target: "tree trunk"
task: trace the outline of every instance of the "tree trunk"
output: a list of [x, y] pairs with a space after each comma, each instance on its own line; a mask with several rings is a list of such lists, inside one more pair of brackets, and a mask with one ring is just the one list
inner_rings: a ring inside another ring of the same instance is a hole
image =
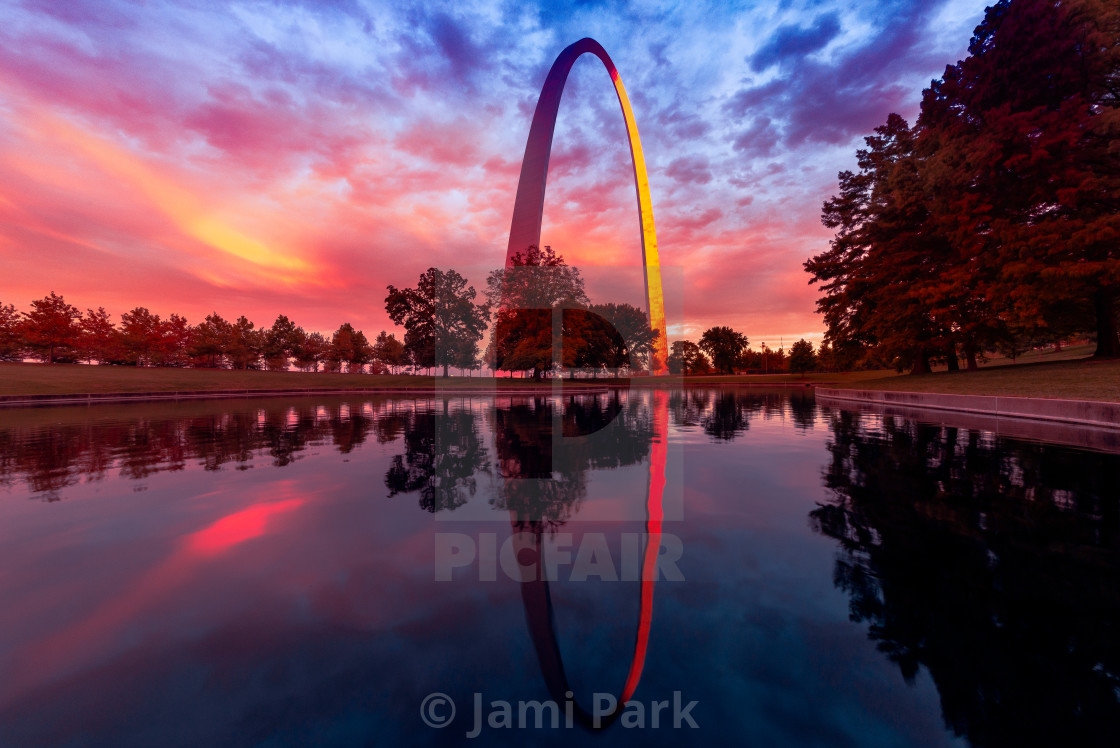
[[445, 362], [444, 366], [443, 367], [443, 377], [446, 378], [449, 376], [449, 364]]
[[1093, 302], [1096, 315], [1097, 345], [1093, 358], [1110, 358], [1120, 356], [1120, 333], [1118, 329], [1116, 315], [1116, 306], [1117, 294], [1115, 288], [1100, 288], [1093, 294]]
[[967, 364], [966, 365], [968, 371], [974, 371], [978, 370], [977, 351], [974, 346], [966, 346], [965, 351]]
[[950, 351], [947, 356], [947, 367], [948, 371], [953, 372], [960, 371], [960, 367], [959, 360], [955, 351]]
[[926, 374], [931, 373], [928, 353], [923, 349], [916, 352], [914, 360], [910, 374]]

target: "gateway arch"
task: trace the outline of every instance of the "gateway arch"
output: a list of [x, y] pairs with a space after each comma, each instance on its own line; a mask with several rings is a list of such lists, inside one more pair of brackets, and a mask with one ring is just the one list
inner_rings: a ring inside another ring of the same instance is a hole
[[526, 146], [516, 195], [506, 260], [508, 268], [514, 255], [532, 245], [539, 246], [543, 214], [548, 166], [557, 115], [565, 83], [574, 62], [585, 53], [593, 54], [603, 63], [612, 79], [625, 122], [633, 165], [637, 197], [647, 306], [651, 327], [661, 333], [653, 346], [651, 369], [658, 375], [667, 373], [667, 335], [661, 274], [648, 178], [638, 131], [623, 83], [613, 62], [602, 46], [593, 39], [583, 38], [563, 50], [554, 63], [543, 86], [533, 118]]

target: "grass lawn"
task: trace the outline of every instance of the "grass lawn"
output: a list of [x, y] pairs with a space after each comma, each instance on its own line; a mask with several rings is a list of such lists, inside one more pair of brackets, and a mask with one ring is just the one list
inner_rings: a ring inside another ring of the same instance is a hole
[[[146, 368], [73, 364], [0, 363], [0, 395], [45, 394], [80, 394], [110, 392], [160, 392], [226, 390], [297, 389], [325, 389], [378, 388], [431, 389], [438, 383], [441, 388], [493, 388], [495, 379], [475, 377], [453, 377], [446, 379], [423, 376], [355, 374], [164, 368]], [[502, 378], [496, 381], [498, 388], [523, 387], [534, 384], [528, 380]]]
[[[536, 383], [523, 378], [458, 377], [444, 378], [404, 375], [381, 375], [94, 366], [71, 364], [0, 363], [0, 395], [45, 394], [80, 394], [106, 392], [157, 392], [222, 390], [383, 388], [429, 390], [433, 388], [472, 390], [553, 388], [551, 379]], [[1046, 352], [1020, 357], [1014, 364], [1002, 359], [993, 360], [976, 372], [939, 372], [920, 376], [900, 375], [883, 370], [840, 374], [701, 376], [684, 378], [685, 385], [716, 386], [731, 384], [770, 385], [809, 384], [844, 388], [1081, 399], [1120, 402], [1120, 361], [1069, 360], [1065, 356], [1085, 352], [1070, 348], [1051, 358]], [[627, 380], [583, 379], [563, 382], [565, 387], [600, 387], [613, 384], [627, 384]], [[633, 378], [629, 386], [679, 385], [681, 378]]]
[[995, 361], [975, 372], [937, 372], [926, 375], [909, 375], [867, 379], [859, 383], [845, 386], [864, 389], [976, 395], [994, 395], [1120, 402], [1120, 360], [1068, 360], [1064, 356], [1047, 360], [1044, 354], [1032, 357], [1020, 357], [1014, 364], [1004, 360], [1000, 366]]
[[[431, 389], [437, 385], [442, 389], [476, 390], [541, 388], [551, 390], [552, 380], [540, 382], [519, 378], [462, 377], [438, 378], [424, 376], [218, 370], [206, 369], [145, 368], [72, 364], [0, 363], [0, 395], [49, 394], [80, 394], [110, 392], [163, 392], [252, 389], [329, 389], [374, 388]], [[859, 372], [851, 374], [810, 374], [803, 377], [787, 374], [723, 377], [687, 377], [688, 384], [748, 384], [829, 383], [838, 386], [855, 386], [864, 379], [884, 377], [885, 372]], [[626, 384], [627, 380], [601, 379], [580, 379], [573, 382], [565, 380], [564, 387], [600, 387], [612, 384]], [[659, 378], [636, 378], [628, 382], [632, 386], [655, 386], [667, 382]], [[670, 385], [679, 383], [681, 378], [671, 378]]]

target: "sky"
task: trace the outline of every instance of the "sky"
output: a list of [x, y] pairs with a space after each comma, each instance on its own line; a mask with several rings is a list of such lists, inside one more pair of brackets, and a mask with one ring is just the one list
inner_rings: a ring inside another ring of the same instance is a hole
[[[368, 333], [395, 329], [384, 309], [385, 286], [412, 286], [429, 266], [458, 269], [481, 289], [487, 272], [503, 263], [521, 158], [540, 87], [556, 54], [582, 36], [597, 39], [611, 55], [629, 94], [647, 163], [666, 291], [670, 340], [698, 337], [709, 325], [726, 324], [746, 334], [755, 348], [824, 333], [803, 261], [827, 248], [830, 232], [820, 224], [821, 203], [837, 191], [837, 172], [852, 168], [863, 138], [895, 111], [913, 121], [924, 87], [962, 56], [985, 7], [982, 0], [684, 2], [416, 3], [352, 0], [292, 2], [123, 2], [116, 0], [0, 2], [0, 302], [23, 309], [52, 290], [80, 309], [103, 306], [116, 317], [138, 305], [196, 323], [213, 310], [230, 320], [242, 314], [264, 327], [282, 313], [306, 329], [330, 332], [347, 320]], [[643, 306], [639, 223], [625, 124], [607, 72], [594, 56], [579, 59], [564, 91], [550, 164], [542, 240], [584, 271], [592, 301], [621, 301]]]

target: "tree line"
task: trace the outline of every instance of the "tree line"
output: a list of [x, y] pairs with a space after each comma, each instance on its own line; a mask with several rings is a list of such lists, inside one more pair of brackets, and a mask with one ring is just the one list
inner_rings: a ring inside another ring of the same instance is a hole
[[[530, 246], [513, 256], [508, 267], [491, 271], [482, 297], [457, 271], [431, 268], [421, 275], [416, 288], [398, 289], [390, 284], [385, 306], [391, 320], [405, 328], [404, 342], [405, 355], [422, 367], [442, 367], [445, 377], [451, 366], [470, 369], [484, 365], [496, 372], [521, 373], [538, 380], [546, 376], [635, 373], [651, 368], [652, 345], [660, 333], [652, 328], [646, 312], [630, 304], [610, 302], [594, 303], [588, 297], [580, 269], [569, 264], [549, 246]], [[485, 348], [480, 347], [489, 329], [489, 337]]]
[[0, 303], [0, 361], [20, 361], [30, 357], [49, 363], [70, 363], [83, 362], [110, 365], [286, 370], [293, 367], [303, 371], [362, 371], [369, 365], [373, 370], [396, 371], [407, 363], [401, 341], [382, 331], [373, 342], [347, 321], [328, 337], [320, 332], [308, 332], [280, 314], [270, 327], [258, 327], [243, 315], [231, 323], [215, 312], [193, 326], [186, 318], [174, 313], [164, 318], [141, 306], [121, 315], [117, 324], [103, 307], [86, 310], [85, 314], [52, 291], [47, 297], [31, 302], [29, 311], [18, 312], [14, 305]]
[[784, 348], [772, 349], [763, 344], [758, 351], [752, 350], [745, 335], [727, 326], [714, 326], [703, 332], [698, 343], [688, 340], [674, 341], [667, 363], [671, 373], [684, 375], [749, 373], [758, 374], [790, 372], [803, 374], [810, 371], [820, 370], [833, 371], [839, 370], [841, 362], [834, 357], [829, 346], [823, 345], [815, 352], [811, 342], [801, 339], [795, 342], [787, 353]]
[[1120, 356], [1117, 313], [1120, 283], [1120, 6], [1113, 0], [1002, 0], [991, 7], [973, 34], [967, 58], [950, 67], [925, 90], [915, 125], [892, 113], [857, 152], [858, 170], [839, 173], [840, 193], [823, 204], [822, 223], [836, 232], [828, 250], [807, 260], [804, 267], [823, 291], [817, 305], [827, 325], [826, 342], [851, 367], [861, 360], [888, 364], [917, 373], [929, 371], [931, 362], [943, 362], [954, 370], [962, 357], [971, 370], [985, 351], [1002, 349], [1011, 353], [1083, 333], [1095, 338], [1097, 357]]
[[[491, 271], [482, 297], [456, 270], [427, 269], [413, 288], [388, 287], [384, 305], [391, 320], [405, 329], [403, 341], [383, 331], [372, 341], [346, 321], [330, 336], [304, 330], [282, 314], [268, 327], [258, 327], [243, 315], [230, 323], [215, 312], [194, 326], [177, 313], [164, 318], [141, 306], [121, 315], [118, 325], [103, 307], [83, 313], [53, 291], [23, 312], [0, 302], [0, 360], [22, 360], [29, 356], [51, 363], [85, 362], [112, 365], [287, 370], [293, 367], [303, 371], [398, 372], [405, 368], [472, 371], [482, 367], [534, 377], [635, 373], [653, 369], [653, 345], [660, 333], [652, 327], [645, 311], [626, 303], [590, 301], [581, 274], [550, 247], [531, 246], [515, 256], [508, 267]], [[706, 329], [699, 342], [675, 341], [666, 365], [676, 374], [806, 371], [831, 364], [828, 348], [815, 352], [806, 340], [797, 341], [790, 350], [751, 350], [746, 336], [725, 325]], [[484, 350], [479, 348], [489, 329], [489, 340]]]

